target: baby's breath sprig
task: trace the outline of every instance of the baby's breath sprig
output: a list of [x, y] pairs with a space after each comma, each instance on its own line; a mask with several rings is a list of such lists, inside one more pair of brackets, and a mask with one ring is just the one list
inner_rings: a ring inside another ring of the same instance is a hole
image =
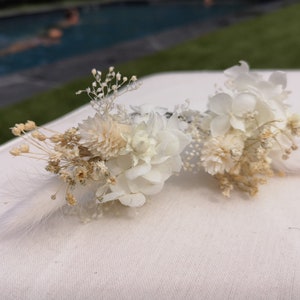
[[[87, 93], [91, 101], [90, 102], [91, 106], [98, 112], [101, 114], [106, 115], [114, 108], [114, 100], [126, 92], [136, 90], [141, 84], [137, 81], [137, 77], [133, 75], [130, 79], [119, 72], [115, 71], [114, 67], [110, 67], [108, 72], [105, 76], [103, 81], [102, 76], [102, 72], [95, 69], [94, 68], [91, 72], [95, 80], [92, 82], [92, 86], [87, 88], [84, 90], [80, 90], [76, 92], [77, 95], [83, 93]], [[122, 91], [119, 90], [123, 87]]]

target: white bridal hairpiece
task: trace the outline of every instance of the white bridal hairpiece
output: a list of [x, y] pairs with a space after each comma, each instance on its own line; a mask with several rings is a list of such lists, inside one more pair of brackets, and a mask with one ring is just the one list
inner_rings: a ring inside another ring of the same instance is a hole
[[276, 173], [280, 174], [273, 164], [280, 153], [280, 159], [286, 160], [297, 147], [295, 137], [300, 136], [300, 116], [289, 112], [286, 102], [289, 93], [286, 89], [286, 73], [278, 71], [274, 72], [266, 79], [259, 74], [250, 71], [247, 63], [243, 61], [238, 65], [224, 71], [227, 80], [224, 89], [217, 91], [208, 101], [207, 112], [190, 110], [187, 104], [177, 107], [172, 111], [146, 104], [128, 109], [116, 103], [116, 98], [126, 92], [134, 90], [141, 86], [134, 75], [129, 80], [111, 67], [105, 77], [98, 71], [92, 70], [94, 80], [91, 87], [78, 92], [87, 94], [96, 113], [64, 132], [57, 132], [38, 126], [32, 121], [15, 125], [12, 129], [13, 134], [22, 138], [25, 142], [9, 152], [15, 156], [23, 155], [38, 159], [45, 159], [45, 169], [61, 180], [62, 184], [48, 197], [52, 205], [42, 208], [44, 217], [64, 205], [88, 212], [92, 218], [102, 214], [104, 208], [110, 203], [120, 203], [125, 206], [138, 207], [144, 205], [148, 197], [161, 191], [167, 179], [181, 170], [196, 172], [204, 170], [217, 180], [223, 194], [229, 197], [233, 189], [239, 189], [253, 196], [258, 192], [258, 186]]

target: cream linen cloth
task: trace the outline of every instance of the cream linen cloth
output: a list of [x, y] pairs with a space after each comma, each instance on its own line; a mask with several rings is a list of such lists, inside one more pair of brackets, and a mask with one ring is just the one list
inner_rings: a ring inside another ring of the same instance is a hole
[[[126, 215], [104, 217], [90, 223], [82, 224], [74, 217], [60, 215], [49, 219], [29, 234], [15, 234], [0, 241], [0, 299], [216, 299], [300, 299], [300, 215], [299, 176], [295, 175], [281, 178], [272, 178], [267, 185], [262, 186], [259, 195], [252, 199], [235, 191], [231, 199], [225, 199], [221, 194], [214, 179], [202, 173], [197, 175], [185, 174], [171, 178], [161, 193], [155, 196], [134, 216]], [[145, 103], [152, 103], [171, 108], [189, 98], [192, 108], [205, 110], [208, 95], [213, 94], [216, 82], [221, 87], [225, 79], [221, 72], [183, 72], [177, 73], [156, 74], [143, 79], [143, 85], [139, 90], [125, 94], [117, 102], [129, 105], [137, 105]], [[31, 184], [35, 184], [42, 201], [49, 201], [50, 192], [44, 186], [38, 175], [38, 170], [44, 163], [17, 157], [10, 157], [8, 150], [21, 142], [18, 138], [0, 148], [0, 172], [1, 191], [0, 214], [14, 206], [21, 194], [26, 192]], [[94, 113], [90, 106], [85, 106], [53, 122], [48, 126], [61, 130], [66, 129]], [[292, 91], [289, 100], [295, 112], [300, 112], [300, 72], [288, 72], [288, 89]]]

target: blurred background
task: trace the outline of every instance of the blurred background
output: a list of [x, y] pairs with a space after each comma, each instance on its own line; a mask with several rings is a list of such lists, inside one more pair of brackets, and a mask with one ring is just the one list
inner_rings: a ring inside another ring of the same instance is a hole
[[198, 70], [221, 70], [237, 63], [242, 59], [248, 61], [253, 68], [279, 68], [283, 69], [300, 68], [299, 52], [300, 48], [300, 6], [297, 0], [200, 0], [172, 1], [168, 0], [128, 1], [103, 0], [95, 1], [75, 1], [0, 0], [0, 144], [11, 138], [8, 128], [19, 122], [33, 119], [41, 124], [49, 121], [85, 103], [83, 97], [74, 97], [74, 92], [85, 87], [91, 79], [87, 77], [92, 67], [103, 70], [111, 65], [115, 65], [123, 72], [140, 76], [163, 71]]
[[105, 48], [122, 42], [141, 38], [174, 28], [197, 22], [213, 21], [217, 22], [220, 18], [246, 11], [250, 4], [259, 0], [244, 0], [217, 1], [211, 0], [197, 1], [193, 0], [177, 1], [107, 1], [81, 2], [49, 1], [47, 7], [47, 1], [1, 0], [1, 8], [12, 9], [7, 17], [3, 16], [0, 22], [0, 76], [9, 74], [18, 71], [55, 62], [67, 58]]

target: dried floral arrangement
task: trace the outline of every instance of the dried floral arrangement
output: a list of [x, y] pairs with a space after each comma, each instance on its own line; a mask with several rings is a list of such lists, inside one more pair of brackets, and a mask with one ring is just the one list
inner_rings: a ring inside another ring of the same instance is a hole
[[[179, 118], [180, 108], [169, 114], [164, 108], [155, 108], [150, 105], [142, 105], [138, 107], [132, 107], [132, 113], [120, 105], [115, 103], [117, 98], [126, 92], [134, 90], [140, 86], [135, 75], [129, 79], [116, 72], [112, 66], [104, 77], [100, 71], [92, 70], [94, 80], [91, 87], [76, 93], [85, 93], [89, 96], [91, 105], [96, 110], [95, 115], [83, 120], [77, 127], [71, 128], [62, 133], [39, 127], [32, 121], [23, 124], [17, 124], [11, 129], [14, 135], [22, 138], [26, 142], [18, 147], [11, 150], [10, 153], [15, 156], [23, 155], [46, 160], [46, 170], [62, 179], [65, 191], [65, 199], [68, 205], [85, 207], [87, 203], [93, 202], [99, 211], [99, 205], [116, 200], [125, 206], [137, 207], [142, 206], [146, 201], [146, 197], [161, 192], [165, 182], [170, 176], [179, 172], [183, 164], [180, 154], [190, 142], [190, 137], [186, 130], [186, 124]], [[76, 196], [76, 190], [81, 186], [94, 191], [92, 199], [88, 199], [84, 196]], [[52, 194], [51, 199], [56, 201], [57, 195]]]
[[[186, 171], [198, 172], [204, 170], [217, 180], [223, 194], [229, 197], [233, 189], [241, 190], [252, 196], [258, 192], [259, 185], [265, 183], [268, 178], [280, 172], [273, 167], [273, 159], [287, 160], [291, 153], [298, 148], [295, 138], [300, 136], [300, 116], [289, 111], [286, 101], [289, 93], [286, 89], [287, 81], [285, 73], [280, 71], [273, 72], [267, 79], [255, 72], [250, 71], [248, 64], [242, 60], [240, 64], [223, 71], [227, 79], [223, 88], [219, 88], [213, 96], [209, 97], [207, 112], [201, 112], [189, 109], [188, 105], [178, 106], [171, 112], [164, 108], [159, 108], [148, 105], [133, 107], [131, 111], [116, 103], [116, 99], [125, 92], [132, 91], [141, 86], [134, 75], [129, 80], [111, 67], [105, 77], [98, 71], [92, 70], [94, 80], [91, 87], [77, 93], [87, 93], [96, 114], [84, 120], [75, 127], [61, 133], [38, 127], [32, 120], [22, 124], [16, 124], [12, 129], [13, 135], [24, 138], [25, 144], [11, 150], [11, 154], [15, 156], [24, 155], [46, 161], [46, 170], [62, 179], [64, 186], [66, 203], [70, 206], [83, 207], [92, 202], [92, 210], [96, 216], [105, 203], [117, 202], [129, 207], [138, 207], [145, 204], [147, 197], [161, 191], [167, 179], [174, 174], [178, 174], [182, 168]], [[82, 187], [92, 193], [92, 198], [87, 200], [84, 193], [77, 197], [77, 189]], [[55, 192], [50, 198], [56, 200]]]
[[248, 193], [253, 196], [257, 193], [259, 184], [266, 183], [267, 178], [281, 171], [275, 170], [272, 162], [279, 157], [284, 160], [288, 159], [292, 151], [297, 150], [296, 137], [300, 136], [300, 115], [290, 113], [286, 102], [289, 93], [286, 89], [287, 82], [286, 73], [279, 71], [273, 72], [268, 79], [263, 78], [260, 74], [250, 71], [247, 63], [242, 60], [240, 65], [228, 69], [224, 72], [227, 79], [225, 86], [226, 90], [217, 92], [208, 102], [208, 109], [200, 126], [206, 133], [202, 139], [203, 145], [201, 152], [201, 163], [207, 172], [216, 178], [224, 195], [228, 197], [233, 189], [237, 188]]

